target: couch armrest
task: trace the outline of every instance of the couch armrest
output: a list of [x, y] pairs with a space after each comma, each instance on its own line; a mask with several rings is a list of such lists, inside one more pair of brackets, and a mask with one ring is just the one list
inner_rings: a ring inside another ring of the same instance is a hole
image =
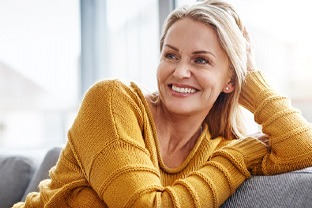
[[232, 208], [237, 207], [244, 208], [251, 207], [255, 208], [272, 207], [276, 208], [295, 207], [311, 207], [312, 197], [312, 167], [301, 170], [272, 176], [254, 176], [248, 180], [244, 182], [232, 196], [223, 204], [222, 208]]

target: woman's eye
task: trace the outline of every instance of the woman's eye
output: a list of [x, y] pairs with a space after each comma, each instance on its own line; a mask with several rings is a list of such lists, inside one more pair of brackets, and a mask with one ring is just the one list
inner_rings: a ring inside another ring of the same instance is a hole
[[165, 58], [170, 59], [177, 59], [177, 58], [174, 54], [170, 53], [166, 53], [168, 54], [165, 54]]
[[210, 62], [206, 59], [201, 57], [197, 57], [196, 59], [195, 57], [195, 63], [200, 64], [209, 64]]

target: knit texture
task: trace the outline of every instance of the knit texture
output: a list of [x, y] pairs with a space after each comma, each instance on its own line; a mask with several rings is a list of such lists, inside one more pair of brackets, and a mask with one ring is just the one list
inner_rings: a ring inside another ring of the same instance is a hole
[[67, 144], [63, 150], [56, 166], [50, 170], [50, 179], [42, 181], [39, 186], [41, 192], [29, 194], [25, 203], [18, 203], [13, 207], [166, 207], [218, 207], [250, 176], [250, 172], [257, 174], [274, 174], [306, 167], [312, 165], [312, 133], [311, 126], [303, 119], [298, 111], [292, 109], [287, 99], [276, 94], [265, 81], [259, 72], [248, 74], [240, 102], [255, 114], [255, 120], [263, 126], [263, 131], [270, 136], [270, 152], [264, 144], [253, 138], [230, 141], [220, 137], [211, 140], [206, 124], [194, 148], [184, 162], [178, 167], [173, 169], [166, 166], [161, 159], [155, 125], [147, 103], [140, 89], [134, 84], [127, 86], [116, 80], [99, 82], [92, 87], [85, 96], [73, 125], [69, 131]]
[[281, 173], [304, 168], [312, 165], [312, 126], [302, 116], [300, 111], [292, 107], [290, 100], [288, 97], [278, 95], [269, 85], [266, 81], [264, 77], [258, 70], [250, 73], [247, 78], [241, 94], [241, 104], [251, 111], [254, 115], [254, 118], [256, 122], [262, 125], [262, 131], [269, 136], [269, 140], [271, 149], [270, 153], [266, 155], [262, 163], [255, 167], [253, 171], [254, 174], [264, 174], [269, 175]]

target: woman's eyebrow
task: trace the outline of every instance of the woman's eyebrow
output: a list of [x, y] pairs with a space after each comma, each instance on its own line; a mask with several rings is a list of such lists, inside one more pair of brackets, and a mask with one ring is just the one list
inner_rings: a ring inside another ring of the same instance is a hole
[[[209, 54], [215, 57], [216, 57], [212, 52], [203, 50], [198, 50], [200, 51], [195, 51], [191, 54]], [[178, 52], [179, 52], [179, 49], [169, 44], [166, 44], [163, 46], [168, 47]]]
[[201, 51], [196, 51], [191, 54], [209, 54], [215, 57], [216, 57], [212, 52], [203, 50], [199, 50]]
[[168, 47], [178, 52], [179, 50], [179, 49], [169, 44], [165, 44], [164, 46]]

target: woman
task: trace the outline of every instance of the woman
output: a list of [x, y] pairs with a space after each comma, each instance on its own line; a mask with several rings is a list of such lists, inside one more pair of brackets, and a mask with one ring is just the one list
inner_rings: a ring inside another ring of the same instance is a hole
[[[143, 95], [142, 91], [133, 83], [129, 86], [117, 80], [101, 81], [90, 88], [83, 101], [78, 114], [68, 134], [68, 141], [60, 156], [58, 163], [50, 172], [51, 179], [40, 182], [40, 192], [28, 195], [25, 203], [17, 203], [16, 207], [218, 207], [252, 174], [275, 174], [312, 166], [312, 128], [290, 104], [286, 98], [279, 95], [272, 89], [255, 66], [248, 35], [233, 8], [226, 3], [215, 0], [211, 0], [173, 11], [166, 20], [160, 42], [161, 55], [157, 75], [159, 92], [152, 95]], [[244, 136], [239, 110], [239, 103], [255, 114], [255, 121], [262, 125], [263, 131], [269, 138], [269, 147], [258, 139]]]

